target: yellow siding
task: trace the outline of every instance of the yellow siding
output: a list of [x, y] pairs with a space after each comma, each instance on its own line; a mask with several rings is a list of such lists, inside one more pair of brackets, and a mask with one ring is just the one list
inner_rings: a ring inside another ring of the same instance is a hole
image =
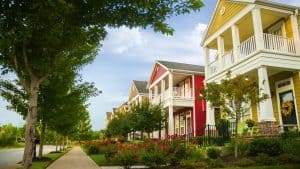
[[296, 101], [297, 108], [298, 114], [298, 118], [300, 118], [300, 72], [296, 73], [293, 77], [294, 86]]
[[289, 17], [289, 19], [285, 21], [285, 25], [286, 35], [288, 38], [293, 38], [293, 33], [291, 24], [291, 20]]
[[[217, 31], [222, 26], [235, 16], [247, 6], [244, 4], [235, 3], [225, 0], [220, 0], [220, 2], [218, 6], [216, 12], [214, 17], [213, 15], [213, 19], [207, 35], [207, 37], [209, 37]], [[225, 9], [225, 13], [222, 15], [220, 11], [222, 10], [220, 9]]]

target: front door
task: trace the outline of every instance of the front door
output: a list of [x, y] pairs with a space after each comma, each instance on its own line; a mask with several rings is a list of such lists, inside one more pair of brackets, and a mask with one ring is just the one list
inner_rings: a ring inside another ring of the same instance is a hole
[[296, 129], [298, 128], [297, 117], [296, 101], [295, 100], [293, 88], [293, 83], [292, 79], [288, 79], [277, 83], [276, 87], [277, 89], [277, 97], [279, 101], [278, 103], [279, 111], [280, 115], [279, 115], [281, 123], [282, 127], [283, 125], [283, 130], [286, 131]]

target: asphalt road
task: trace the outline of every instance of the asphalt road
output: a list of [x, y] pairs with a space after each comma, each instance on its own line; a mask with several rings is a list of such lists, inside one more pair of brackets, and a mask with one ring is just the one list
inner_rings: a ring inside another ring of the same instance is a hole
[[[13, 149], [8, 149], [0, 150], [0, 169], [14, 169], [20, 165], [16, 164], [22, 160], [23, 152], [24, 148], [11, 148]], [[50, 146], [46, 145], [48, 146], [44, 146], [44, 149], [43, 154], [46, 154], [52, 151], [55, 151], [55, 146]], [[37, 155], [38, 153], [38, 145], [37, 147]]]

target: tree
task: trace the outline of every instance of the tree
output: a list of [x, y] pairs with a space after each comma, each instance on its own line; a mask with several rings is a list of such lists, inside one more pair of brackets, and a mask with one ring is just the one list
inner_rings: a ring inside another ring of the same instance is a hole
[[154, 126], [154, 130], [158, 130], [159, 132], [159, 139], [161, 139], [161, 130], [165, 128], [166, 127], [165, 123], [166, 121], [165, 110], [164, 112], [163, 108], [161, 104], [157, 105], [151, 105], [152, 119], [153, 117]]
[[[244, 115], [244, 113], [248, 111], [250, 107], [245, 106], [250, 104], [254, 105], [268, 98], [268, 95], [261, 93], [256, 82], [247, 80], [244, 75], [238, 75], [232, 79], [230, 71], [229, 73], [228, 71], [226, 79], [222, 80], [220, 84], [214, 82], [206, 84], [205, 89], [201, 92], [202, 96], [206, 101], [210, 102], [211, 107], [219, 107], [222, 111], [227, 113], [231, 118], [235, 120], [236, 125], [235, 127], [235, 131], [238, 131], [238, 124]], [[237, 159], [238, 153], [237, 155], [238, 149], [238, 135], [236, 132], [235, 137], [235, 156]]]
[[173, 29], [165, 23], [166, 19], [174, 15], [183, 14], [198, 10], [203, 4], [200, 0], [162, 0], [158, 1], [136, 0], [129, 1], [117, 0], [104, 0], [99, 1], [91, 0], [77, 1], [55, 0], [53, 1], [1, 0], [0, 7], [0, 34], [1, 38], [0, 45], [0, 63], [3, 67], [2, 73], [6, 73], [10, 71], [14, 72], [17, 76], [29, 97], [28, 107], [29, 109], [26, 119], [25, 150], [24, 148], [23, 164], [24, 168], [28, 169], [32, 163], [31, 156], [37, 112], [37, 107], [39, 87], [50, 75], [59, 63], [77, 59], [81, 57], [94, 56], [101, 40], [106, 36], [105, 27], [119, 27], [123, 25], [131, 27], [141, 26], [142, 28], [151, 27], [155, 30], [168, 34], [173, 34]]

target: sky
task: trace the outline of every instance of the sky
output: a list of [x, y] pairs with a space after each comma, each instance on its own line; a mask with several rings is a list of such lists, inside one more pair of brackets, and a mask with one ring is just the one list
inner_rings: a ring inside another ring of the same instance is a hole
[[[88, 65], [81, 70], [81, 74], [84, 81], [90, 82], [94, 82], [96, 87], [103, 93], [89, 100], [89, 111], [93, 130], [97, 130], [104, 129], [105, 114], [112, 111], [112, 108], [117, 107], [128, 100], [129, 91], [132, 80], [142, 80], [147, 81], [151, 73], [155, 60], [164, 60], [187, 63], [193, 64], [204, 65], [204, 59], [202, 49], [200, 46], [200, 42], [211, 16], [217, 0], [203, 0], [205, 5], [199, 12], [195, 12], [187, 15], [183, 15], [170, 18], [167, 22], [175, 29], [174, 36], [167, 36], [160, 33], [155, 33], [150, 29], [146, 29], [136, 28], [130, 29], [124, 26], [118, 29], [113, 29], [107, 28], [108, 35], [102, 43], [102, 45], [94, 62]], [[11, 123], [17, 126], [21, 126], [25, 123], [21, 116], [14, 112], [6, 110], [7, 103], [0, 97], [0, 125]], [[287, 4], [300, 6], [300, 0], [273, 0]], [[7, 77], [12, 79], [13, 75]]]

